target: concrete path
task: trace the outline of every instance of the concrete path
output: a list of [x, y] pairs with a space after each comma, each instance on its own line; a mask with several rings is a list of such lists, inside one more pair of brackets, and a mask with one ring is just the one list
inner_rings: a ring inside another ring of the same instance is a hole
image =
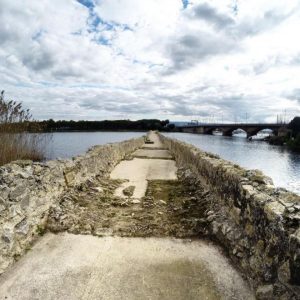
[[176, 172], [177, 172], [175, 161], [171, 159], [172, 157], [169, 151], [163, 148], [157, 134], [150, 132], [149, 139], [154, 143], [150, 144], [144, 144], [144, 146], [133, 153], [133, 160], [125, 160], [119, 163], [112, 172], [110, 177], [113, 179], [118, 179], [127, 180], [116, 190], [115, 195], [121, 197], [127, 197], [123, 192], [127, 187], [134, 187], [132, 198], [139, 199], [146, 195], [145, 194], [147, 189], [147, 180], [176, 180], [177, 178]]
[[75, 299], [88, 300], [98, 299], [114, 300], [118, 299], [131, 300], [140, 300], [145, 299], [160, 300], [167, 299], [171, 300], [216, 299], [250, 299], [254, 299], [247, 286], [239, 275], [222, 255], [217, 248], [202, 241], [191, 241], [182, 240], [149, 238], [145, 239], [137, 238], [122, 238], [116, 237], [100, 238], [87, 235], [73, 235], [65, 233], [59, 235], [47, 234], [10, 270], [0, 278], [0, 300], [32, 300], [36, 299], [47, 300], [71, 300]]
[[149, 137], [149, 139], [154, 143], [150, 144], [146, 144], [142, 147], [146, 149], [156, 148], [160, 149], [158, 148], [164, 149], [162, 142], [160, 140], [158, 135], [153, 132], [150, 132]]
[[172, 157], [172, 156], [168, 150], [163, 150], [151, 148], [146, 149], [144, 148], [145, 149], [140, 149], [136, 150], [133, 154], [134, 157], [149, 158], [156, 158], [167, 159], [171, 159]]

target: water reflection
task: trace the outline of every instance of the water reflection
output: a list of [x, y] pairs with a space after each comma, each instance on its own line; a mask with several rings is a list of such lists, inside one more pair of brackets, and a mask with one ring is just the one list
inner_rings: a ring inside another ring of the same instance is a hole
[[108, 143], [118, 142], [129, 139], [139, 137], [145, 134], [144, 132], [57, 132], [52, 134], [51, 140], [48, 147], [46, 155], [46, 159], [66, 158], [70, 158], [84, 153], [91, 147], [95, 145], [102, 145]]
[[283, 147], [271, 145], [265, 142], [259, 141], [248, 141], [244, 136], [236, 136], [230, 137], [195, 134], [181, 133], [166, 133], [164, 134], [192, 144], [203, 150], [217, 154], [223, 158], [231, 161], [249, 169], [259, 169], [272, 178], [276, 186], [286, 188], [300, 194], [300, 154], [291, 151]]

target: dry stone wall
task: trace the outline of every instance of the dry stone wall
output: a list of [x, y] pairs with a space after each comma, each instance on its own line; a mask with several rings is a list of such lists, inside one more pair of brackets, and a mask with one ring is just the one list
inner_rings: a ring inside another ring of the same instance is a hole
[[85, 155], [77, 157], [71, 160], [62, 160], [50, 161], [43, 163], [34, 163], [31, 161], [17, 161], [0, 167], [0, 274], [28, 249], [33, 241], [38, 235], [43, 233], [43, 227], [46, 220], [49, 208], [58, 201], [61, 194], [68, 188], [78, 185], [95, 176], [100, 175], [104, 176], [109, 173], [116, 164], [126, 156], [141, 146], [144, 142], [144, 137], [119, 143], [109, 144], [102, 146], [96, 146], [89, 150]]
[[257, 299], [299, 299], [300, 291], [300, 197], [283, 189], [274, 188], [271, 178], [264, 176], [259, 170], [246, 170], [215, 155], [204, 152], [191, 145], [160, 135], [163, 144], [169, 149], [176, 159], [179, 168], [185, 170], [191, 179], [191, 183], [205, 185], [211, 195], [212, 200], [207, 208], [206, 219], [200, 222], [206, 226], [206, 234], [221, 244], [254, 286], [257, 290]]

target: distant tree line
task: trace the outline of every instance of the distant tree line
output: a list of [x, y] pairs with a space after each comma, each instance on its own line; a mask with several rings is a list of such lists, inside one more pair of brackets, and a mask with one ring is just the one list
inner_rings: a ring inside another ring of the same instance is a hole
[[93, 121], [86, 121], [82, 120], [78, 121], [69, 120], [71, 121], [63, 120], [55, 121], [52, 119], [48, 120], [39, 122], [44, 131], [48, 132], [63, 131], [128, 131], [146, 131], [150, 130], [169, 131], [174, 129], [174, 125], [169, 123], [169, 120], [148, 119], [144, 119], [135, 121], [127, 120], [115, 120]]

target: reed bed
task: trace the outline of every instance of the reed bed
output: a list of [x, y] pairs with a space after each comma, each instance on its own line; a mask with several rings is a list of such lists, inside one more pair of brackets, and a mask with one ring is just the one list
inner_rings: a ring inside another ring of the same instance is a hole
[[28, 160], [39, 161], [44, 159], [50, 135], [41, 133], [43, 129], [40, 124], [34, 121], [29, 111], [22, 108], [22, 104], [12, 100], [6, 101], [4, 98], [4, 91], [2, 91], [0, 95], [0, 166], [15, 160]]

